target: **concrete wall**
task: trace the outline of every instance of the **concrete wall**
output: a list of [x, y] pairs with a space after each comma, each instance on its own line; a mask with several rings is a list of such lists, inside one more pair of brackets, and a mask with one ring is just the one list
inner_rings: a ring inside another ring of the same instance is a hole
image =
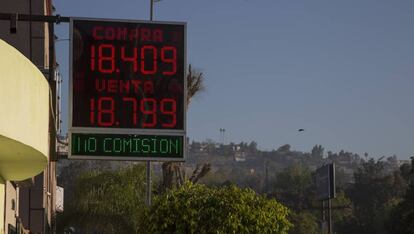
[[49, 149], [49, 137], [48, 133], [49, 125], [49, 86], [43, 75], [27, 58], [5, 42], [0, 39], [0, 70], [2, 71], [0, 77], [0, 107], [1, 111], [0, 120], [0, 175], [6, 180], [23, 180], [31, 177], [41, 172], [47, 164]]

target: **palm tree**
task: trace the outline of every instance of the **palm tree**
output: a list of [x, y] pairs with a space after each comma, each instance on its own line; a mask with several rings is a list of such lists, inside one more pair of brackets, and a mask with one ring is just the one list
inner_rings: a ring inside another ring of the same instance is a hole
[[201, 92], [205, 90], [204, 80], [204, 76], [202, 72], [199, 71], [192, 68], [191, 64], [189, 64], [186, 78], [187, 80], [187, 105], [189, 105], [193, 97], [197, 95]]
[[[182, 163], [174, 162], [165, 162], [162, 164], [163, 176], [163, 180], [160, 188], [161, 192], [174, 187], [180, 187], [184, 182], [185, 177], [185, 173], [182, 167]], [[193, 98], [205, 90], [204, 79], [203, 73], [195, 69], [189, 64], [187, 73], [186, 77], [187, 81], [187, 108], [191, 102], [192, 98]], [[210, 169], [210, 164], [205, 164], [201, 166], [197, 166], [190, 178], [190, 181], [196, 182], [202, 177], [207, 174]]]

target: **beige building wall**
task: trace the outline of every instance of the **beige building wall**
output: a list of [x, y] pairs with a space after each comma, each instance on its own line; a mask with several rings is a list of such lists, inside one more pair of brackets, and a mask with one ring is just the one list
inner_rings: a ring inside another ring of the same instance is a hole
[[[2, 182], [0, 177], [0, 234], [7, 233], [7, 229], [9, 222], [15, 226], [17, 221], [21, 220], [23, 226], [27, 229], [31, 229], [32, 233], [47, 233], [52, 223], [52, 216], [55, 210], [56, 175], [55, 162], [49, 162], [46, 169], [34, 178], [34, 183], [21, 187], [15, 186], [9, 181]], [[39, 70], [44, 71], [49, 68], [49, 54], [48, 27], [46, 23], [32, 22], [31, 31], [29, 22], [17, 22], [17, 34], [10, 34], [10, 22], [0, 20], [0, 38], [13, 46], [34, 63]], [[51, 0], [0, 0], [0, 8], [2, 13], [15, 13], [43, 15], [50, 15], [52, 10]], [[16, 199], [16, 211], [11, 210], [11, 199]]]
[[0, 176], [0, 234], [4, 234], [4, 227], [5, 211], [4, 213], [5, 207], [4, 208], [5, 201], [5, 182]]
[[[32, 22], [32, 29], [30, 31], [30, 22], [17, 22], [17, 34], [9, 34], [10, 24], [8, 21], [0, 21], [0, 30], [1, 28], [0, 38], [12, 45], [28, 58], [41, 69], [48, 66], [48, 41], [46, 38], [48, 34], [47, 24], [39, 22]], [[30, 4], [32, 14], [36, 14], [40, 15], [48, 13], [47, 4], [48, 0], [0, 0], [0, 8], [2, 13], [15, 13], [30, 14]], [[30, 50], [30, 42], [29, 38], [30, 32], [32, 33], [32, 41], [31, 39], [32, 46]]]
[[38, 232], [40, 233], [44, 233], [44, 229], [50, 228], [52, 224], [52, 217], [55, 210], [55, 191], [56, 186], [55, 163], [50, 163], [48, 167], [44, 172], [39, 175], [35, 177], [34, 185], [30, 187], [24, 188], [20, 188], [20, 199], [19, 216], [22, 222], [22, 224], [26, 229], [30, 229], [34, 233]]

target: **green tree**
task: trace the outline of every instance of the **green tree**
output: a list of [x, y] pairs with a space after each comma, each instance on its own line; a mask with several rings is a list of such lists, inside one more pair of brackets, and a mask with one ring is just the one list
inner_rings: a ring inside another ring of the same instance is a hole
[[395, 203], [395, 199], [398, 198], [398, 192], [400, 189], [395, 188], [395, 177], [391, 174], [386, 174], [384, 171], [384, 162], [380, 160], [369, 159], [368, 161], [362, 163], [360, 167], [354, 174], [355, 181], [352, 187], [347, 192], [353, 204], [354, 212], [355, 217], [351, 220], [347, 220], [348, 225], [346, 226], [352, 225], [358, 233], [373, 233], [371, 234], [385, 233], [385, 228], [384, 224], [388, 217], [390, 209]]
[[[182, 185], [183, 181], [185, 181], [185, 171], [182, 166], [182, 163], [174, 162], [164, 162], [162, 165], [163, 176], [162, 182], [160, 185], [160, 191], [163, 192], [174, 187], [178, 187]], [[186, 77], [187, 83], [187, 107], [188, 107], [192, 99], [203, 91], [205, 90], [204, 77], [203, 73], [194, 68], [189, 64], [187, 73]], [[210, 166], [204, 163], [203, 169], [199, 172], [209, 170]], [[194, 175], [195, 171], [193, 172], [194, 178], [200, 178], [203, 176], [198, 175]]]
[[298, 165], [294, 165], [284, 169], [282, 172], [276, 174], [273, 192], [273, 195], [284, 204], [293, 209], [297, 211], [307, 208], [309, 208], [310, 204], [315, 197], [314, 194], [314, 184], [312, 178], [311, 172], [305, 167]]
[[141, 221], [145, 214], [145, 205], [144, 201], [145, 195], [145, 168], [141, 165], [136, 165], [129, 168], [116, 171], [106, 171], [85, 173], [79, 176], [75, 181], [73, 196], [71, 200], [66, 203], [65, 212], [58, 219], [58, 226], [61, 233], [64, 228], [73, 227], [86, 231], [97, 231], [101, 233], [141, 233], [144, 231], [141, 226]]
[[296, 213], [292, 212], [290, 219], [294, 225], [294, 227], [290, 230], [289, 231], [290, 234], [319, 234], [321, 230], [320, 231], [318, 220], [313, 214], [307, 211], [301, 211], [303, 212], [298, 212]]
[[189, 105], [192, 99], [203, 91], [205, 90], [204, 78], [204, 74], [198, 70], [193, 68], [191, 64], [188, 66], [187, 77], [186, 75], [187, 83], [187, 104]]
[[280, 146], [277, 150], [277, 152], [282, 153], [286, 153], [290, 152], [291, 146], [288, 144], [287, 144]]
[[149, 233], [282, 233], [287, 233], [291, 225], [287, 218], [288, 214], [288, 209], [273, 199], [269, 200], [262, 196], [256, 194], [253, 190], [247, 189], [241, 189], [235, 186], [222, 187], [218, 188], [210, 188], [204, 185], [187, 183], [177, 189], [169, 190], [164, 194], [155, 198], [152, 206], [150, 209], [147, 223]]
[[332, 219], [335, 225], [337, 223], [341, 223], [345, 220], [353, 216], [352, 209], [352, 203], [351, 201], [342, 190], [341, 192], [337, 192], [335, 197], [332, 201], [332, 208], [333, 206], [332, 213]]
[[275, 197], [290, 208], [294, 210], [291, 215], [290, 218], [294, 226], [289, 233], [296, 234], [307, 234], [320, 233], [319, 220], [317, 211], [321, 203], [316, 200], [315, 185], [312, 173], [308, 168], [297, 164], [296, 164], [286, 168], [281, 172], [276, 174], [275, 179], [273, 196]]
[[79, 175], [92, 172], [97, 173], [106, 171], [117, 170], [131, 166], [132, 164], [131, 162], [121, 161], [92, 160], [91, 160], [60, 160], [57, 170], [58, 171], [57, 180], [59, 186], [65, 187], [65, 192], [64, 196], [66, 201], [70, 201], [73, 196], [75, 181]]
[[258, 146], [257, 142], [253, 141], [248, 145], [248, 152], [251, 153], [257, 153], [258, 151], [257, 144]]
[[311, 157], [315, 159], [322, 159], [323, 157], [324, 151], [324, 147], [323, 149], [322, 145], [316, 145], [312, 148], [311, 153]]
[[[410, 174], [405, 177], [409, 179], [410, 185], [404, 197], [404, 200], [397, 205], [391, 212], [391, 216], [388, 227], [387, 227], [390, 233], [401, 234], [414, 234], [414, 157], [411, 157], [411, 167]], [[407, 170], [407, 167], [403, 167], [402, 170]]]

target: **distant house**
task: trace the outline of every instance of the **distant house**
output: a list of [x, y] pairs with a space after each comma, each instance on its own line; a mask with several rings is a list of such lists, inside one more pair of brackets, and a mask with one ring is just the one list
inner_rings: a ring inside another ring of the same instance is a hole
[[247, 153], [244, 150], [241, 145], [233, 145], [232, 149], [233, 151], [233, 155], [234, 161], [239, 162], [244, 162], [246, 161], [246, 157]]
[[410, 160], [398, 160], [398, 165], [399, 167], [404, 164], [409, 164], [410, 166], [411, 162]]
[[234, 155], [234, 161], [239, 162], [245, 162], [246, 160], [246, 153], [244, 152], [235, 152]]

